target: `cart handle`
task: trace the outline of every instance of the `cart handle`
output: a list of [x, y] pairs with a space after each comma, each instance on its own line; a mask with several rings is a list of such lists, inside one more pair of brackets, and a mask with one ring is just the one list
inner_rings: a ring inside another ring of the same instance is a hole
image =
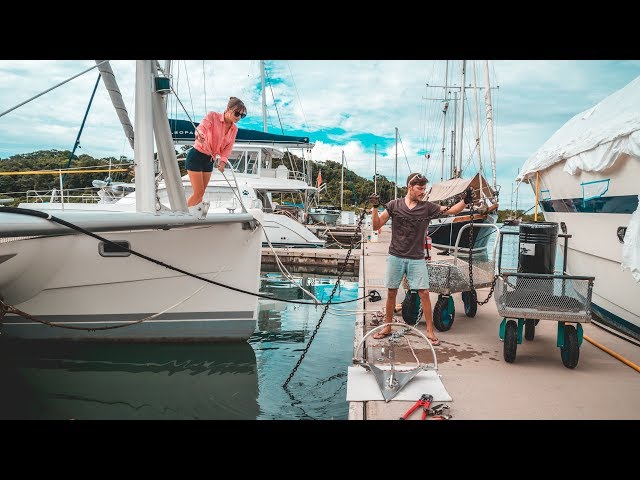
[[[459, 241], [464, 230], [472, 225], [471, 223], [467, 223], [460, 229], [456, 239], [454, 250], [454, 258], [453, 265], [457, 265]], [[477, 227], [492, 227], [498, 232], [494, 241], [493, 254], [492, 258], [495, 260], [496, 249], [500, 235], [500, 229], [494, 224], [472, 224]], [[470, 245], [470, 251], [469, 255], [472, 255]]]
[[568, 280], [588, 280], [591, 282], [595, 281], [595, 276], [587, 276], [565, 275], [546, 274], [526, 273], [517, 273], [503, 272], [500, 274], [504, 277], [511, 277], [534, 278], [548, 278]]

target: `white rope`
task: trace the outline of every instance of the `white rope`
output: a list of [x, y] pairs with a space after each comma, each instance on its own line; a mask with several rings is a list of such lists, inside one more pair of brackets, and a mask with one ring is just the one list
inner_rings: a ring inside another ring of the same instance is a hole
[[169, 307], [162, 311], [152, 315], [144, 318], [138, 321], [140, 322], [151, 319], [157, 317], [178, 306], [194, 296], [194, 295], [202, 290], [206, 285], [203, 285], [196, 290], [188, 296], [182, 300], [175, 304]]
[[265, 230], [263, 225], [261, 225], [266, 239], [269, 246], [274, 255], [275, 260], [279, 270], [291, 283], [293, 285], [299, 288], [306, 293], [313, 299], [316, 304], [316, 306], [321, 303], [314, 294], [305, 289], [297, 283], [291, 274], [286, 268], [279, 258]]

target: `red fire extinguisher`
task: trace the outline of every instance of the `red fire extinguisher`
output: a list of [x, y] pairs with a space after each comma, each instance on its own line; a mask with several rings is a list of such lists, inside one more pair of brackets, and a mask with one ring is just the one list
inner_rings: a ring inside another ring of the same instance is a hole
[[430, 260], [431, 258], [431, 254], [430, 256], [432, 245], [432, 241], [431, 237], [427, 235], [425, 238], [424, 247], [424, 252], [425, 260]]

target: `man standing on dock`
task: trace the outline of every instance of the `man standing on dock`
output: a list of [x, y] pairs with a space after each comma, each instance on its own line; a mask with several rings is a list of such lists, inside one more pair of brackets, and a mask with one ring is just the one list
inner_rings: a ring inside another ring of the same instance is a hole
[[[434, 332], [432, 310], [429, 294], [429, 284], [428, 271], [424, 256], [424, 239], [430, 220], [445, 212], [455, 215], [463, 210], [465, 205], [473, 201], [471, 189], [467, 189], [464, 199], [449, 207], [441, 206], [435, 203], [424, 200], [427, 178], [419, 173], [411, 173], [407, 179], [407, 192], [405, 197], [390, 201], [385, 206], [385, 210], [379, 214], [378, 209], [380, 201], [377, 194], [372, 194], [369, 198], [372, 205], [372, 228], [376, 230], [382, 227], [389, 219], [393, 218], [391, 240], [386, 265], [385, 286], [388, 290], [385, 313], [385, 323], [392, 323], [398, 289], [405, 274], [411, 290], [417, 290], [421, 303], [426, 323], [427, 337], [434, 346], [439, 345], [439, 341]], [[387, 326], [372, 337], [378, 339], [385, 338], [391, 334], [391, 326]]]

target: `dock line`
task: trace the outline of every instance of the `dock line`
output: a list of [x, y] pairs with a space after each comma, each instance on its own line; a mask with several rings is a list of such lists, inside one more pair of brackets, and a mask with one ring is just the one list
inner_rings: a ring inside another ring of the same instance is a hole
[[[94, 238], [112, 246], [120, 250], [124, 250], [138, 257], [169, 269], [211, 284], [256, 297], [296, 304], [312, 304], [309, 302], [276, 298], [269, 295], [248, 291], [229, 285], [224, 284], [184, 270], [153, 258], [129, 248], [124, 247], [106, 238], [96, 234], [72, 223], [59, 218], [42, 211], [15, 207], [2, 207], [2, 212], [20, 214], [43, 218], [67, 227]], [[349, 303], [368, 298], [372, 303], [381, 300], [379, 292], [372, 290], [368, 294], [358, 298], [335, 302], [333, 304]], [[329, 305], [327, 304], [319, 303], [315, 301], [315, 305]], [[346, 267], [348, 256], [346, 257], [344, 266]], [[364, 209], [362, 216], [364, 219]]]

